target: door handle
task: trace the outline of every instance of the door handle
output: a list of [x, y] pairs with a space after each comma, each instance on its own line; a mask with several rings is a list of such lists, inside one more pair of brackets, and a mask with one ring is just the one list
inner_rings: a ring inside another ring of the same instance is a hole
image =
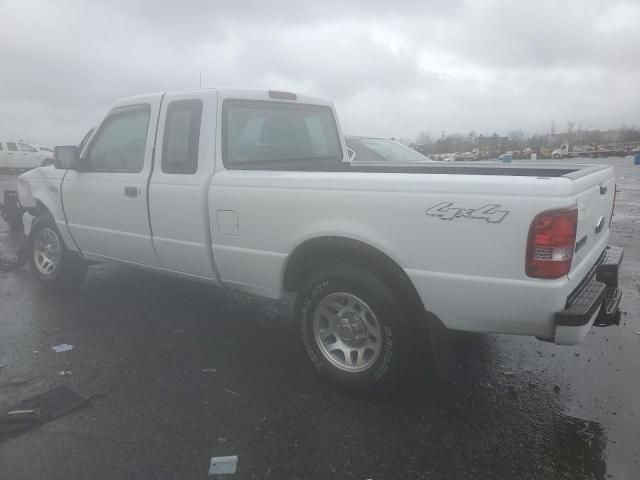
[[138, 191], [137, 187], [125, 187], [124, 190], [124, 192], [127, 197], [131, 197], [133, 198], [137, 197], [138, 193]]

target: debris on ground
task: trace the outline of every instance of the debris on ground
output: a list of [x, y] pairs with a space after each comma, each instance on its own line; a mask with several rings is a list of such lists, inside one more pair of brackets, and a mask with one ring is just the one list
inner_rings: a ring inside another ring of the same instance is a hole
[[232, 456], [212, 457], [210, 462], [209, 475], [226, 474], [233, 474], [236, 472], [236, 468], [238, 460], [237, 454]]
[[72, 375], [72, 371], [68, 370], [60, 370], [62, 371], [58, 372], [58, 375], [63, 376]]
[[232, 390], [227, 388], [224, 388], [222, 389], [231, 394], [239, 397], [240, 395], [240, 394]]
[[59, 344], [61, 345], [57, 345], [50, 348], [53, 348], [51, 349], [58, 353], [69, 351], [73, 349], [74, 347], [73, 345], [65, 344]]
[[514, 377], [515, 375], [515, 373], [511, 371], [507, 371], [503, 372], [504, 376], [509, 377]]
[[40, 409], [16, 409], [8, 412], [2, 420], [6, 423], [34, 423], [40, 421], [41, 414]]
[[27, 237], [21, 234], [12, 233], [5, 236], [0, 244], [0, 271], [12, 271], [20, 268], [27, 262], [26, 247], [26, 239]]
[[221, 443], [226, 443], [227, 441], [228, 440], [224, 437], [218, 437], [218, 442]]
[[13, 434], [19, 433], [33, 426], [48, 422], [71, 412], [79, 408], [87, 403], [88, 399], [65, 386], [59, 386], [23, 401], [11, 407], [4, 415], [0, 416], [0, 441]]
[[561, 389], [560, 388], [559, 386], [555, 385], [553, 388], [556, 393], [559, 393]]
[[215, 373], [217, 372], [217, 368], [206, 368], [201, 370], [202, 373]]
[[640, 335], [640, 331], [636, 331], [634, 332], [636, 335]]
[[34, 378], [30, 378], [18, 377], [11, 381], [12, 386], [13, 385], [21, 385], [29, 382], [35, 379]]

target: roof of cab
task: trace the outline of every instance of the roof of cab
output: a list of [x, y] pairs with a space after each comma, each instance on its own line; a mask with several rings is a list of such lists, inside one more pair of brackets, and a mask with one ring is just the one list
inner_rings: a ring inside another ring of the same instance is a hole
[[300, 94], [293, 92], [296, 96], [296, 100], [291, 100], [279, 98], [274, 98], [269, 95], [272, 91], [282, 92], [282, 90], [251, 89], [247, 88], [221, 87], [219, 88], [201, 88], [169, 91], [165, 92], [157, 92], [129, 97], [118, 100], [113, 106], [116, 107], [138, 103], [143, 103], [162, 96], [166, 94], [193, 92], [194, 96], [202, 92], [217, 91], [222, 101], [223, 99], [265, 100], [288, 103], [294, 103], [333, 106], [332, 101], [326, 98], [308, 95]]

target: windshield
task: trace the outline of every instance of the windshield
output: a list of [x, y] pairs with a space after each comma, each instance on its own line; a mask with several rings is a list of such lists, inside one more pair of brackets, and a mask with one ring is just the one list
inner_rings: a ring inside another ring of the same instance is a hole
[[429, 161], [430, 159], [422, 154], [402, 144], [391, 140], [381, 139], [360, 139], [357, 141], [367, 148], [371, 150], [384, 159], [384, 161], [395, 162]]

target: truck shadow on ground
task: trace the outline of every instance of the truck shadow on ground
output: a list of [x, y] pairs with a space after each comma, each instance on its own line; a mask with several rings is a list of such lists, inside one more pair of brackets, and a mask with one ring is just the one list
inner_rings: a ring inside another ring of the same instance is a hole
[[[74, 381], [86, 389], [112, 389], [114, 395], [95, 405], [95, 414], [109, 424], [106, 436], [125, 431], [135, 439], [137, 431], [153, 431], [155, 451], [152, 473], [162, 476], [174, 472], [175, 465], [156, 460], [163, 452], [182, 451], [185, 465], [216, 453], [238, 452], [242, 460], [238, 472], [238, 478], [326, 478], [337, 475], [344, 478], [545, 478], [600, 479], [606, 476], [605, 448], [607, 436], [599, 424], [563, 415], [563, 405], [571, 399], [555, 388], [553, 379], [524, 372], [506, 376], [499, 346], [493, 336], [453, 334], [446, 378], [437, 377], [428, 362], [415, 361], [404, 384], [395, 395], [374, 400], [356, 398], [335, 391], [320, 381], [307, 363], [291, 322], [290, 301], [272, 302], [240, 293], [223, 291], [117, 267], [96, 266], [83, 286], [68, 292], [35, 291], [34, 325], [72, 332], [80, 345]], [[136, 455], [136, 461], [144, 463], [149, 454], [143, 447], [124, 442], [122, 456]], [[139, 415], [118, 416], [119, 409], [140, 409]], [[211, 438], [226, 438], [226, 444], [211, 448]], [[188, 449], [181, 441], [183, 431], [189, 431]], [[176, 407], [188, 401], [188, 410], [176, 413]]]

